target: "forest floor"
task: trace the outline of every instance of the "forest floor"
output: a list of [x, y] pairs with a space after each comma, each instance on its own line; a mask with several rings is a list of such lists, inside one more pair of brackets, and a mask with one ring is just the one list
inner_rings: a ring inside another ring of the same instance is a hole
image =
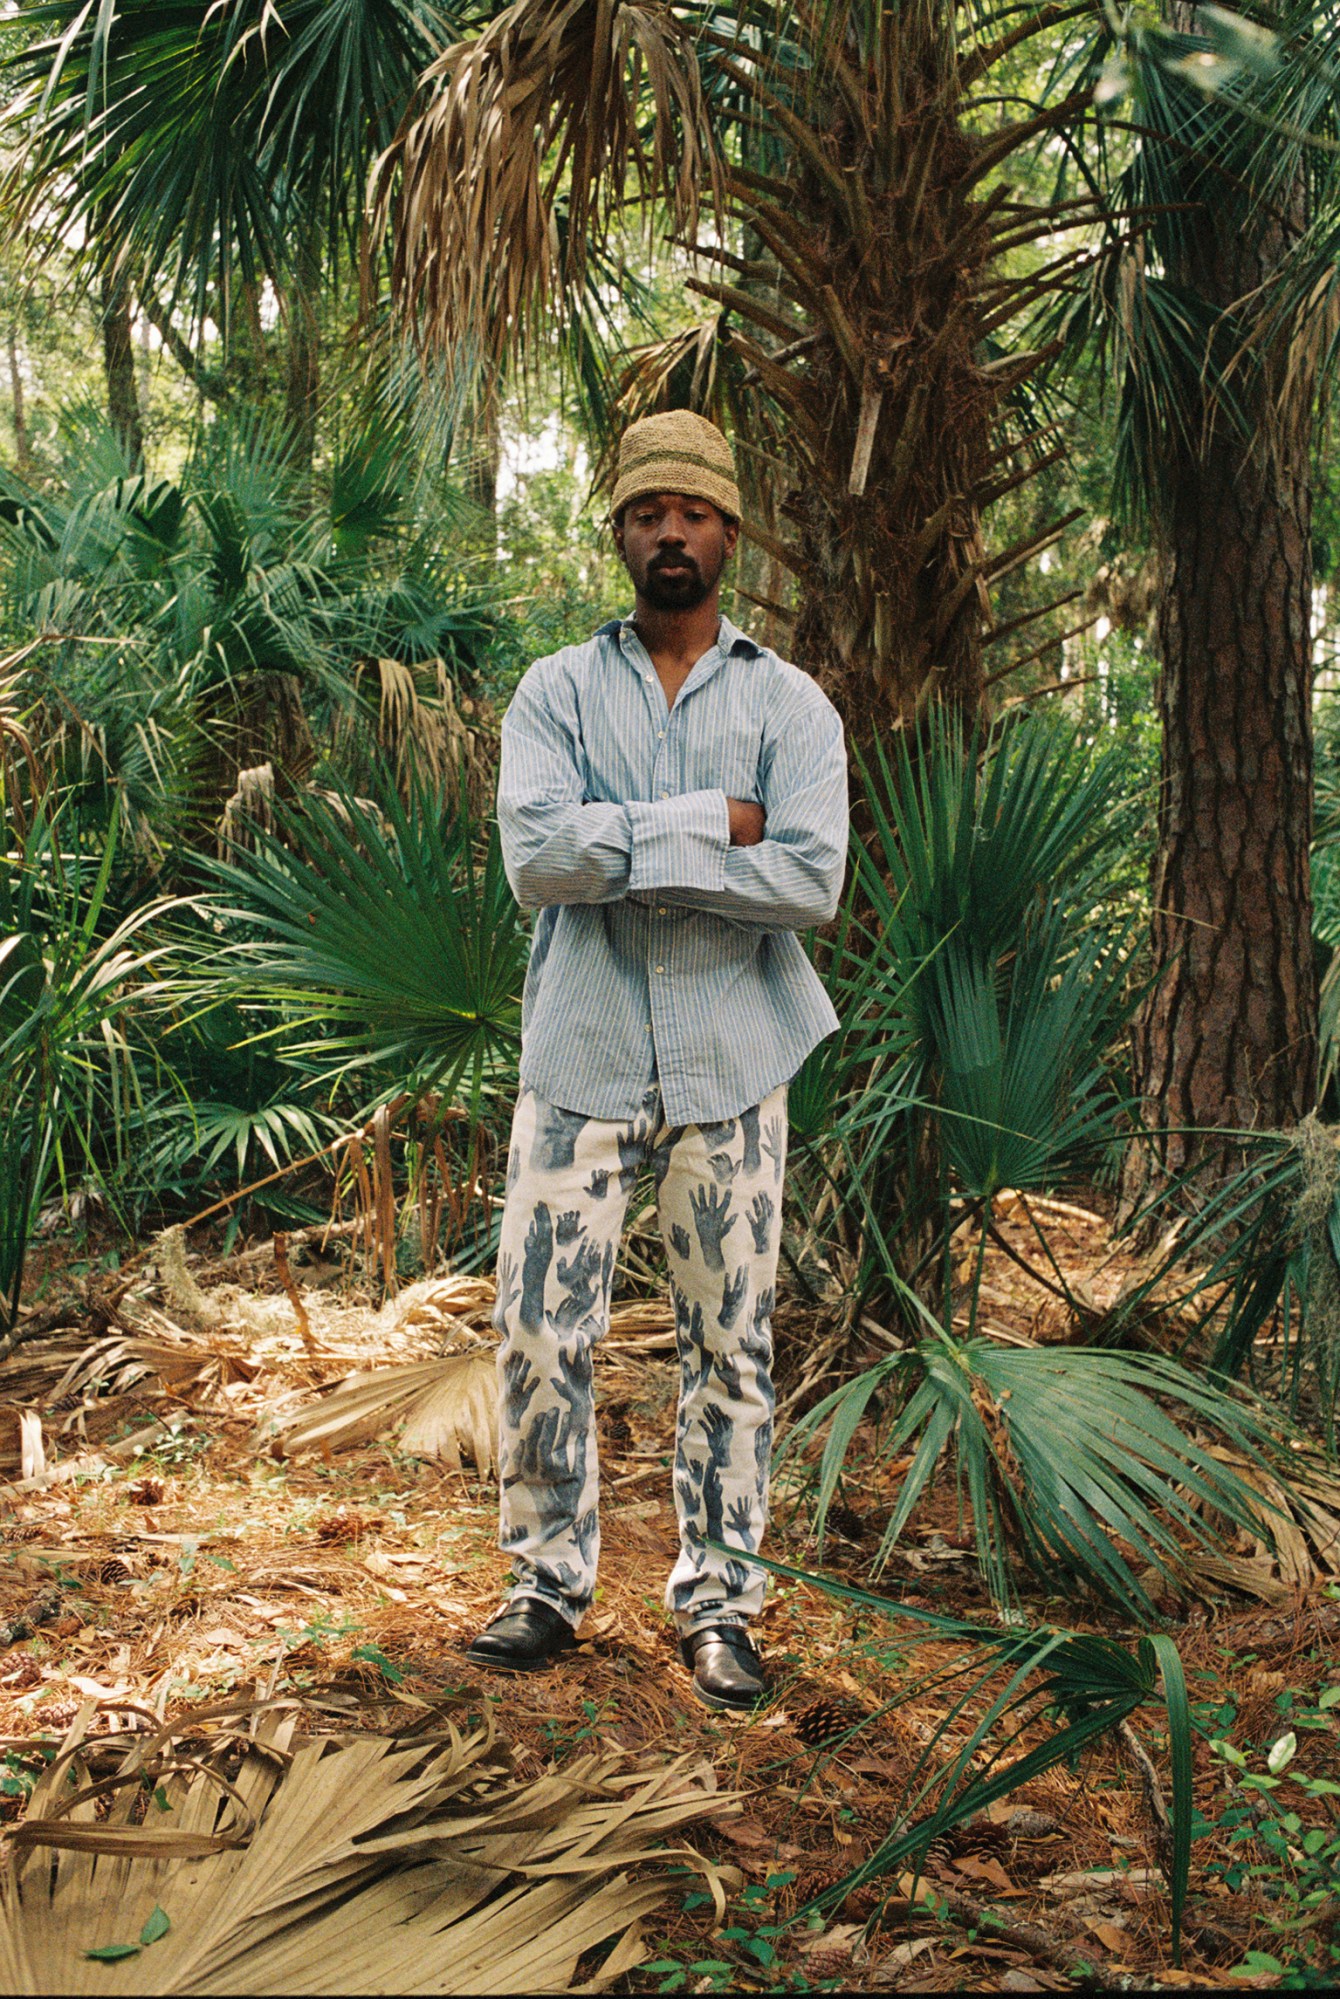
[[[0, 1406], [37, 1413], [0, 1465], [11, 1481], [0, 1489], [0, 1823], [17, 1821], [39, 1760], [90, 1702], [133, 1702], [167, 1719], [230, 1695], [299, 1693], [315, 1726], [385, 1728], [404, 1713], [489, 1711], [526, 1774], [596, 1747], [638, 1761], [688, 1753], [722, 1797], [688, 1833], [698, 1851], [739, 1871], [724, 1925], [698, 1879], [680, 1883], [648, 1928], [649, 1955], [615, 1989], [1005, 1991], [1274, 1986], [1249, 1953], [1281, 1955], [1279, 1873], [1241, 1843], [1242, 1797], [1207, 1742], [1218, 1731], [1262, 1753], [1297, 1714], [1314, 1715], [1299, 1767], [1337, 1778], [1334, 1730], [1316, 1726], [1315, 1696], [1333, 1677], [1340, 1608], [1334, 1585], [1188, 1607], [1176, 1631], [1202, 1732], [1196, 1758], [1197, 1836], [1181, 1969], [1170, 1961], [1170, 1910], [1147, 1785], [1122, 1742], [1107, 1736], [1075, 1768], [1051, 1771], [937, 1845], [920, 1880], [883, 1878], [856, 1889], [803, 1926], [784, 1927], [796, 1908], [846, 1878], [889, 1830], [900, 1788], [945, 1716], [935, 1700], [886, 1706], [910, 1665], [880, 1617], [796, 1581], [775, 1584], [761, 1626], [774, 1697], [751, 1719], [712, 1715], [694, 1701], [660, 1604], [676, 1541], [670, 1478], [675, 1380], [668, 1316], [649, 1301], [625, 1313], [597, 1363], [603, 1498], [602, 1586], [577, 1652], [551, 1674], [514, 1680], [471, 1671], [462, 1649], [500, 1597], [493, 1482], [410, 1455], [388, 1436], [277, 1457], [265, 1415], [360, 1368], [426, 1359], [487, 1327], [488, 1287], [475, 1278], [413, 1287], [406, 1312], [360, 1306], [341, 1261], [310, 1250], [285, 1289], [267, 1247], [223, 1261], [200, 1231], [189, 1266], [129, 1288], [113, 1273], [76, 1280], [59, 1253], [37, 1258], [38, 1310], [65, 1292], [72, 1305], [0, 1370]], [[907, 1603], [966, 1618], [991, 1616], [951, 1491], [920, 1518], [884, 1574]], [[856, 1458], [824, 1551], [825, 1573], [865, 1586], [897, 1469]], [[1059, 1307], [994, 1251], [985, 1296], [1005, 1336], [1057, 1337]], [[1109, 1282], [1101, 1217], [1076, 1207], [1064, 1225], [1072, 1268]], [[815, 1565], [803, 1515], [780, 1508], [769, 1546], [778, 1561]], [[1113, 1633], [1113, 1620], [1055, 1599], [1025, 1604], [1037, 1620]], [[1166, 1781], [1166, 1744], [1153, 1711], [1137, 1716], [1137, 1734]], [[94, 1729], [124, 1720], [109, 1706]], [[1291, 1804], [1288, 1775], [1274, 1805]]]

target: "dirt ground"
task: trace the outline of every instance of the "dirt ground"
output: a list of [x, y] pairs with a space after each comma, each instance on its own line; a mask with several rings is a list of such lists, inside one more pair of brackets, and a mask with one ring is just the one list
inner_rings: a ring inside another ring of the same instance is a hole
[[[805, 1924], [778, 1929], [799, 1907], [843, 1881], [891, 1828], [901, 1787], [944, 1717], [942, 1701], [887, 1706], [914, 1669], [890, 1626], [803, 1583], [777, 1583], [761, 1624], [774, 1698], [749, 1720], [713, 1715], [695, 1704], [660, 1603], [676, 1540], [670, 1478], [675, 1382], [668, 1317], [652, 1302], [625, 1311], [597, 1364], [603, 1501], [602, 1586], [577, 1652], [552, 1674], [513, 1680], [469, 1670], [462, 1650], [500, 1595], [493, 1482], [410, 1455], [391, 1437], [277, 1456], [266, 1413], [370, 1363], [422, 1360], [487, 1326], [487, 1287], [472, 1279], [391, 1328], [351, 1296], [339, 1257], [306, 1252], [287, 1297], [269, 1250], [213, 1264], [202, 1231], [186, 1280], [127, 1287], [111, 1273], [83, 1285], [82, 1302], [0, 1368], [9, 1482], [0, 1496], [0, 1729], [7, 1758], [0, 1815], [17, 1818], [38, 1743], [54, 1743], [88, 1700], [134, 1700], [168, 1717], [234, 1692], [299, 1690], [333, 1726], [384, 1725], [401, 1708], [488, 1706], [528, 1772], [594, 1744], [638, 1759], [692, 1752], [739, 1803], [707, 1812], [690, 1836], [701, 1851], [741, 1872], [725, 1926], [692, 1878], [667, 1898], [643, 1964], [618, 1989], [1019, 1991], [1273, 1985], [1271, 1975], [1234, 1972], [1248, 1952], [1277, 1950], [1274, 1905], [1258, 1880], [1226, 1885], [1225, 1771], [1199, 1743], [1195, 1795], [1207, 1827], [1195, 1845], [1182, 1968], [1171, 1964], [1169, 1908], [1147, 1788], [1124, 1745], [1107, 1737], [1072, 1770], [1052, 1771], [937, 1845], [919, 1883], [887, 1877], [845, 1894]], [[1293, 1702], [1330, 1682], [1340, 1604], [1324, 1586], [1264, 1603], [1232, 1599], [1192, 1607], [1177, 1635], [1201, 1720], [1232, 1714], [1236, 1741], [1268, 1744]], [[991, 1615], [951, 1494], [941, 1493], [884, 1575], [912, 1605], [984, 1620]], [[893, 1483], [858, 1452], [823, 1555], [826, 1572], [865, 1586]], [[1060, 1303], [996, 1251], [987, 1269], [986, 1306], [1006, 1337], [1064, 1337]], [[1123, 1273], [1103, 1266], [1103, 1218], [1078, 1207], [1056, 1219], [1098, 1293]], [[803, 1513], [780, 1508], [768, 1549], [778, 1561], [815, 1565]], [[1028, 1603], [1038, 1620], [1115, 1631], [1070, 1603]], [[1166, 1781], [1166, 1746], [1154, 1709], [1136, 1717], [1136, 1734]], [[1312, 1773], [1336, 1775], [1334, 1735], [1308, 1738]], [[19, 1410], [29, 1411], [27, 1460], [17, 1436]]]

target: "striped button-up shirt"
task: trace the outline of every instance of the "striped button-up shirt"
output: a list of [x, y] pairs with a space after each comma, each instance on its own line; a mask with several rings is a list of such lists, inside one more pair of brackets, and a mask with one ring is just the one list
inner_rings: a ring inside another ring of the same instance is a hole
[[[813, 679], [722, 620], [716, 643], [698, 659], [672, 706], [630, 621], [609, 623], [586, 642], [535, 662], [522, 677], [503, 722], [498, 812], [507, 877], [521, 906], [539, 911], [523, 998], [522, 1080], [554, 1104], [603, 1120], [633, 1116], [651, 1080], [659, 1078], [664, 1116], [671, 1125], [724, 1120], [757, 1103], [798, 1069], [808, 1052], [839, 1023], [796, 933], [833, 917], [841, 891], [847, 846], [847, 770], [841, 720]], [[727, 798], [762, 804], [766, 836], [754, 846], [730, 846]]]

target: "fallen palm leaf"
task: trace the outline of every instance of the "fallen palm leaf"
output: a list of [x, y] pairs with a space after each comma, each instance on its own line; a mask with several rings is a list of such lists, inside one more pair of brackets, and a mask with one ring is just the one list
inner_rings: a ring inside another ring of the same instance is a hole
[[1285, 1601], [1340, 1574], [1340, 1478], [1327, 1466], [1323, 1453], [1313, 1448], [1296, 1448], [1275, 1467], [1268, 1467], [1222, 1445], [1211, 1445], [1207, 1454], [1233, 1471], [1250, 1494], [1260, 1495], [1259, 1513], [1249, 1518], [1247, 1532], [1255, 1540], [1249, 1553], [1197, 1552], [1188, 1562], [1188, 1579], [1230, 1586], [1268, 1602]]
[[288, 1456], [310, 1449], [336, 1449], [367, 1442], [403, 1424], [402, 1447], [415, 1455], [439, 1458], [453, 1469], [459, 1469], [462, 1448], [471, 1456], [481, 1476], [488, 1476], [497, 1460], [497, 1403], [494, 1353], [490, 1349], [352, 1374], [314, 1403], [305, 1399], [295, 1407], [272, 1411], [262, 1421], [258, 1437], [277, 1453]]
[[[677, 1826], [735, 1801], [715, 1793], [713, 1772], [680, 1759], [655, 1771], [622, 1769], [617, 1759], [589, 1757], [528, 1783], [514, 1776], [509, 1751], [485, 1728], [462, 1735], [448, 1722], [433, 1735], [293, 1738], [295, 1717], [273, 1703], [238, 1760], [235, 1726], [194, 1754], [167, 1729], [130, 1745], [113, 1776], [92, 1783], [83, 1735], [96, 1711], [90, 1703], [34, 1791], [27, 1818], [11, 1832], [11, 1859], [0, 1880], [0, 1990], [11, 1993], [507, 1993], [569, 1990], [581, 1955], [615, 1938], [615, 1948], [583, 1990], [600, 1990], [639, 1960], [638, 1923], [667, 1893], [667, 1862], [701, 1866], [720, 1897], [716, 1873], [692, 1851], [658, 1844]], [[100, 1800], [111, 1797], [110, 1815], [96, 1817]]]

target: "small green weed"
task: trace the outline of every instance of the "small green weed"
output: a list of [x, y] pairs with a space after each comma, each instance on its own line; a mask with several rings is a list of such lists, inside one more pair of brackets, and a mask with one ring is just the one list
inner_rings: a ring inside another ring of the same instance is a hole
[[[796, 1880], [795, 1872], [783, 1871], [769, 1874], [763, 1883], [749, 1884], [734, 1898], [727, 1922], [713, 1933], [713, 1942], [723, 1947], [721, 1956], [690, 1956], [665, 1947], [659, 1956], [639, 1967], [640, 1972], [660, 1978], [655, 1990], [662, 1994], [690, 1991], [726, 1992], [740, 1990], [742, 1978], [754, 1985], [767, 1979], [766, 1990], [790, 1992], [836, 1989], [837, 1980], [813, 1985], [803, 1974], [787, 1969], [778, 1952], [778, 1941], [790, 1925], [766, 1920], [774, 1896]], [[713, 1896], [696, 1888], [685, 1894], [681, 1908], [689, 1914], [712, 1907]]]
[[[1275, 1705], [1290, 1725], [1262, 1755], [1250, 1755], [1223, 1737], [1211, 1743], [1228, 1779], [1228, 1804], [1215, 1822], [1200, 1829], [1225, 1835], [1231, 1855], [1206, 1869], [1235, 1894], [1254, 1884], [1269, 1907], [1266, 1922], [1279, 1940], [1279, 1952], [1250, 1951], [1235, 1969], [1238, 1974], [1278, 1976], [1282, 1989], [1333, 1989], [1340, 1980], [1340, 1936], [1337, 1932], [1337, 1882], [1340, 1878], [1340, 1782], [1296, 1768], [1299, 1730], [1323, 1730], [1333, 1738], [1336, 1709], [1340, 1708], [1340, 1685], [1331, 1685], [1313, 1701], [1296, 1693], [1283, 1694]], [[1297, 1795], [1300, 1809], [1283, 1809], [1278, 1793], [1287, 1783]]]

